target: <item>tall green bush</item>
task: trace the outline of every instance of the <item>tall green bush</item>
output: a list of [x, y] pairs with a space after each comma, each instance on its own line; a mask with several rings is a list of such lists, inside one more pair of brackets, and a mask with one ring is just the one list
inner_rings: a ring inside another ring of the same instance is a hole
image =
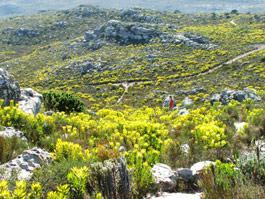
[[58, 91], [49, 91], [44, 93], [43, 92], [44, 101], [44, 105], [46, 109], [46, 110], [50, 110], [64, 112], [68, 113], [75, 112], [80, 112], [84, 111], [85, 107], [84, 103], [78, 98], [72, 94]]

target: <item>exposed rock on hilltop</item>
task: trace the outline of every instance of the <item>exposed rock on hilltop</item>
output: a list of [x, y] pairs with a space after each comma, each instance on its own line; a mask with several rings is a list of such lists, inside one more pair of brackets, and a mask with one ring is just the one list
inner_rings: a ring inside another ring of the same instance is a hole
[[10, 100], [18, 101], [18, 100], [20, 96], [20, 90], [19, 83], [15, 80], [13, 76], [9, 74], [6, 70], [0, 68], [0, 99], [3, 99], [4, 101], [4, 105], [5, 105], [9, 104]]
[[120, 14], [122, 20], [132, 21], [136, 22], [147, 23], [161, 23], [163, 22], [162, 19], [157, 16], [143, 13], [144, 11], [145, 10], [137, 9], [128, 9], [126, 10], [122, 10]]
[[30, 38], [38, 36], [40, 34], [37, 30], [26, 28], [20, 28], [16, 29], [12, 28], [8, 28], [4, 30], [3, 31], [4, 34], [9, 34], [14, 35], [21, 38], [22, 37], [28, 37]]
[[209, 39], [203, 36], [196, 34], [190, 32], [177, 34], [178, 35], [173, 35], [168, 33], [164, 33], [157, 29], [152, 26], [149, 26], [137, 23], [127, 23], [116, 20], [111, 20], [107, 22], [107, 23], [95, 30], [86, 32], [84, 36], [85, 42], [89, 43], [93, 43], [93, 46], [99, 46], [95, 49], [101, 48], [100, 47], [105, 44], [101, 42], [104, 41], [117, 43], [122, 45], [137, 44], [142, 44], [149, 43], [152, 39], [156, 38], [160, 39], [162, 43], [184, 44], [185, 45], [193, 48], [212, 49], [218, 46], [213, 44], [212, 44]]
[[115, 20], [111, 20], [99, 28], [97, 29], [92, 33], [87, 32], [85, 35], [85, 40], [88, 41], [92, 39], [101, 38], [99, 39], [104, 39], [110, 42], [114, 42], [125, 45], [131, 44], [148, 43], [151, 39], [159, 36], [160, 34], [157, 30], [149, 28], [144, 27], [140, 25], [134, 23], [130, 24], [131, 23], [125, 23]]
[[82, 18], [85, 17], [98, 16], [102, 16], [105, 12], [104, 13], [103, 9], [100, 9], [96, 7], [92, 6], [91, 6], [82, 5], [77, 8], [73, 10], [68, 10], [63, 12], [66, 13], [73, 14], [75, 15]]
[[183, 44], [190, 47], [195, 48], [209, 49], [213, 49], [217, 47], [217, 45], [211, 43], [209, 39], [206, 37], [202, 36], [198, 34], [187, 32], [188, 33], [176, 34], [178, 35], [163, 34], [161, 37], [162, 42], [164, 43], [168, 43]]

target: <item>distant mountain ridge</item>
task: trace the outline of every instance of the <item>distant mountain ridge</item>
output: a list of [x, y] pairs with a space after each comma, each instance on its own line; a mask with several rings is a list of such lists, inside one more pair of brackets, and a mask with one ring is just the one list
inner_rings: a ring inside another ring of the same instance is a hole
[[59, 0], [55, 1], [47, 0], [46, 1], [40, 0], [0, 0], [0, 16], [24, 15], [35, 13], [41, 10], [58, 10], [72, 8], [77, 6], [81, 4], [89, 4], [102, 7], [109, 8], [115, 8], [119, 9], [133, 7], [140, 7], [158, 10], [179, 10], [182, 12], [192, 13], [197, 12], [228, 12], [233, 9], [237, 9], [241, 12], [265, 12], [265, 0], [225, 0], [221, 1], [217, 0], [162, 0], [164, 1], [156, 0], [122, 0], [124, 1], [116, 0]]

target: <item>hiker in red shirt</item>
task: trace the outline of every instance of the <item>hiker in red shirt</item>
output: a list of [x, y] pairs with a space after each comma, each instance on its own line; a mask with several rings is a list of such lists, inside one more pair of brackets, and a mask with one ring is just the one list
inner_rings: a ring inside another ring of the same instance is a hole
[[174, 107], [174, 101], [172, 96], [170, 96], [169, 104], [169, 108], [172, 110]]

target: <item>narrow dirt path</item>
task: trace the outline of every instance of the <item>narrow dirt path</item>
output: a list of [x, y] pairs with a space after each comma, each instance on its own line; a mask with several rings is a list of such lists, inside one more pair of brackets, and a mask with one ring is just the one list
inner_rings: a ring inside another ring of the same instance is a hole
[[230, 60], [215, 67], [199, 74], [200, 75], [205, 75], [213, 72], [223, 67], [223, 66], [231, 64], [235, 62], [248, 56], [257, 52], [265, 49], [265, 44], [263, 45], [258, 46], [256, 49], [255, 49], [246, 53], [240, 55]]
[[[265, 49], [265, 44], [259, 44], [261, 45], [257, 45], [255, 49], [240, 55], [223, 63], [217, 65], [213, 67], [200, 72], [180, 77], [168, 79], [166, 80], [170, 81], [176, 81], [193, 78], [193, 77], [197, 77], [209, 74], [225, 66], [233, 63], [248, 56], [257, 52]], [[125, 90], [132, 86], [136, 83], [150, 82], [154, 82], [156, 80], [152, 79], [148, 80], [147, 79], [143, 79], [141, 80], [129, 80], [125, 82], [124, 81], [110, 82], [112, 81], [98, 83], [88, 84], [90, 86], [96, 86], [109, 84], [118, 85], [123, 85], [125, 89]], [[127, 85], [130, 85], [128, 88]], [[123, 98], [124, 95], [121, 97]], [[123, 93], [125, 94], [126, 92]]]
[[124, 91], [121, 97], [117, 100], [117, 104], [121, 103], [125, 95], [128, 91], [130, 87], [134, 86], [135, 83], [134, 82], [130, 83], [125, 82], [117, 84], [112, 84], [118, 86], [122, 85], [124, 87]]

